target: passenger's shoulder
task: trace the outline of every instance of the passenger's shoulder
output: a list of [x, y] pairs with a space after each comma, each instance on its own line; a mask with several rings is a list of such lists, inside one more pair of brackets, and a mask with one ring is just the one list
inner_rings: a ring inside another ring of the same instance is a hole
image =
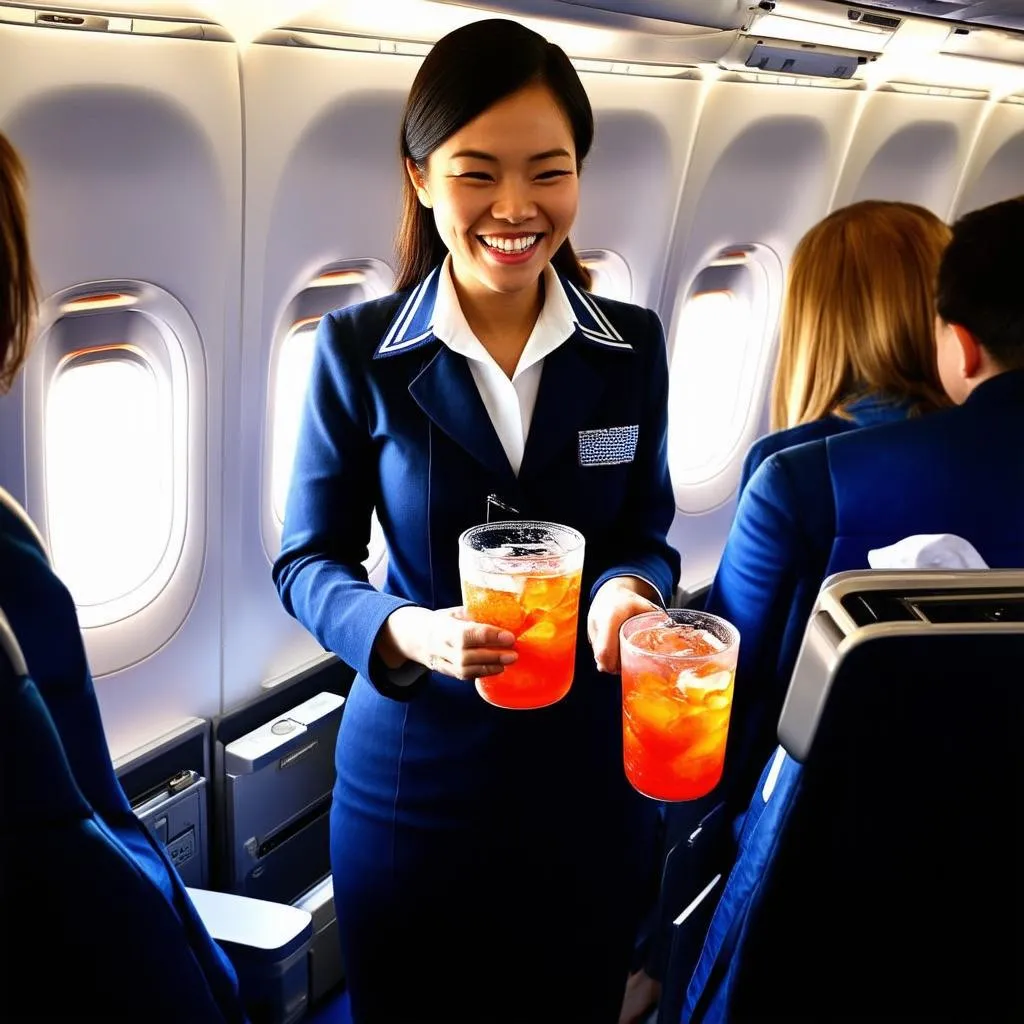
[[828, 439], [820, 438], [788, 446], [767, 455], [754, 473], [747, 488], [762, 498], [790, 505], [798, 512], [807, 503], [818, 504], [832, 495], [829, 483], [828, 460], [826, 444]]
[[963, 406], [954, 406], [948, 408], [885, 423], [857, 428], [828, 438], [828, 453], [831, 460], [838, 458], [872, 458], [874, 454], [884, 450], [889, 456], [904, 446], [916, 449], [920, 444], [939, 443], [940, 438], [947, 430], [956, 428], [956, 424], [963, 416]]
[[849, 420], [845, 420], [833, 415], [829, 415], [787, 428], [767, 436], [776, 438], [776, 445], [772, 450], [780, 450], [787, 447], [793, 447], [808, 442], [844, 433], [855, 428], [856, 424]]
[[66, 589], [50, 568], [46, 555], [35, 532], [22, 517], [0, 502], [0, 605], [11, 620], [20, 617], [25, 600], [39, 601], [43, 594], [48, 602], [67, 595]]

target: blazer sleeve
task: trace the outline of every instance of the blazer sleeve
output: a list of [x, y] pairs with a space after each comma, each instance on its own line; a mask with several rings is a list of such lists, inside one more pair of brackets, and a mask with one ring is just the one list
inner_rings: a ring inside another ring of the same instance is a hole
[[755, 471], [743, 493], [704, 609], [731, 622], [740, 633], [740, 649], [726, 760], [724, 794], [745, 806], [761, 768], [777, 742], [777, 722], [809, 615], [823, 578], [834, 534], [835, 510], [824, 441], [817, 441], [772, 455]]
[[615, 531], [621, 542], [614, 548], [605, 550], [612, 565], [599, 575], [590, 592], [591, 601], [602, 584], [615, 577], [636, 576], [651, 584], [668, 604], [672, 598], [680, 575], [680, 556], [666, 540], [675, 512], [675, 499], [668, 466], [668, 369], [664, 333], [658, 316], [648, 309], [650, 346], [649, 367], [636, 455], [633, 462], [619, 530]]
[[[374, 650], [377, 634], [391, 612], [412, 602], [380, 592], [370, 584], [362, 562], [367, 558], [371, 519], [377, 487], [377, 471], [367, 409], [365, 371], [358, 363], [359, 345], [349, 317], [329, 314], [321, 319], [317, 332], [314, 358], [303, 412], [287, 504], [280, 552], [272, 567], [273, 578], [285, 609], [302, 623], [319, 642], [365, 678], [384, 695], [404, 699], [416, 688], [389, 671]], [[425, 681], [426, 671], [414, 681]]]

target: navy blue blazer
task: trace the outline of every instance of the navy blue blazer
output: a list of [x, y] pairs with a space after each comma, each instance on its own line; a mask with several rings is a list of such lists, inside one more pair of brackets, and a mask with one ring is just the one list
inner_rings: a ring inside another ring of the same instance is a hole
[[735, 624], [741, 635], [736, 691], [726, 764], [728, 790], [745, 806], [757, 775], [775, 745], [777, 721], [810, 610], [824, 577], [837, 571], [868, 567], [867, 552], [918, 533], [955, 533], [970, 541], [992, 568], [1024, 566], [1024, 389], [1024, 371], [1011, 371], [980, 384], [963, 405], [905, 421], [850, 431], [784, 450], [768, 458], [755, 473], [743, 494], [705, 607]]
[[[396, 686], [373, 648], [380, 626], [395, 609], [412, 603], [433, 609], [461, 605], [457, 540], [462, 530], [485, 521], [488, 495], [494, 494], [528, 518], [559, 522], [579, 530], [586, 539], [584, 585], [591, 593], [612, 576], [635, 575], [648, 580], [667, 601], [679, 575], [679, 557], [665, 539], [676, 508], [667, 465], [667, 365], [663, 330], [653, 311], [585, 294], [561, 279], [576, 318], [576, 331], [546, 359], [518, 478], [509, 464], [464, 357], [449, 350], [431, 332], [438, 277], [437, 268], [415, 289], [328, 314], [320, 323], [286, 511], [281, 550], [272, 571], [284, 605], [323, 644], [388, 697], [408, 698], [426, 682], [426, 674], [410, 686]], [[366, 558], [371, 515], [375, 506], [387, 542], [389, 561], [383, 593], [372, 588], [360, 563]]]
[[742, 493], [750, 479], [763, 462], [776, 452], [804, 443], [829, 437], [856, 428], [897, 421], [906, 417], [908, 410], [905, 404], [881, 395], [867, 395], [849, 404], [847, 408], [848, 418], [829, 414], [818, 419], [775, 431], [760, 438], [750, 447], [742, 467], [738, 493]]

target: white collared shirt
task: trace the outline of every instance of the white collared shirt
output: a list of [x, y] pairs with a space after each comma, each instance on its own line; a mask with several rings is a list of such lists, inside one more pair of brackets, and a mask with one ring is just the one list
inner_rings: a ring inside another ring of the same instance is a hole
[[545, 301], [511, 378], [507, 376], [471, 329], [460, 306], [451, 274], [451, 257], [449, 253], [440, 269], [432, 325], [434, 335], [451, 350], [466, 357], [481, 398], [513, 471], [518, 475], [535, 406], [545, 357], [560, 346], [575, 331], [575, 316], [557, 274], [549, 264], [544, 268]]

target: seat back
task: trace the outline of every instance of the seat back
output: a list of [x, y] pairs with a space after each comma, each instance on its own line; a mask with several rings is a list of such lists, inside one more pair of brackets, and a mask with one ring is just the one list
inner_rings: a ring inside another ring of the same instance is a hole
[[[766, 768], [744, 825], [739, 854], [713, 918], [702, 955], [688, 989], [683, 1020], [1019, 1020], [1024, 1010], [1018, 967], [1023, 944], [1017, 919], [1024, 895], [1020, 867], [1024, 854], [1024, 835], [1018, 827], [1024, 777], [1024, 575], [1018, 572], [1016, 585], [1006, 586], [1007, 574], [987, 591], [950, 592], [937, 621], [883, 621], [849, 632], [809, 629], [779, 731], [803, 764], [781, 749]], [[818, 646], [819, 685], [800, 709], [795, 695], [810, 643]]]
[[[172, 863], [133, 814], [114, 774], [69, 595], [50, 572], [36, 536], [6, 501], [0, 500], [0, 593], [9, 607], [0, 609], [0, 720], [5, 725], [0, 757], [0, 883], [6, 944], [4, 964], [15, 984], [3, 985], [4, 1019], [227, 1022], [245, 1021], [233, 969], [204, 927]], [[23, 628], [28, 644], [18, 642]]]

